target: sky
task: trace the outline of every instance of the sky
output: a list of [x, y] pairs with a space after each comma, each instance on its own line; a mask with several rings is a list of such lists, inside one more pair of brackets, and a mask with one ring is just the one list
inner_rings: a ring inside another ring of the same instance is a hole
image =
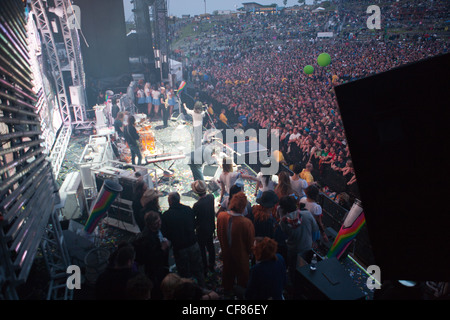
[[[167, 0], [168, 8], [168, 15], [180, 17], [184, 14], [188, 14], [192, 16], [206, 13], [205, 12], [205, 1], [206, 1], [206, 12], [211, 14], [216, 10], [234, 10], [237, 8], [242, 7], [242, 3], [249, 2], [255, 2], [264, 5], [275, 3], [282, 7], [284, 7], [283, 0], [259, 0], [254, 1], [246, 0], [190, 0]], [[132, 20], [133, 14], [131, 10], [133, 7], [129, 0], [124, 0], [125, 18], [128, 21]], [[287, 0], [287, 6], [293, 6], [298, 4], [298, 0]]]

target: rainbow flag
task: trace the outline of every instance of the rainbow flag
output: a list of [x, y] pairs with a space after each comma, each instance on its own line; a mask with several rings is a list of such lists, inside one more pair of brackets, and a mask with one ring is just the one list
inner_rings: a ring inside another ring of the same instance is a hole
[[177, 91], [177, 96], [178, 98], [181, 92], [185, 87], [186, 86], [186, 82], [184, 81], [183, 80], [180, 84], [180, 85]]
[[119, 192], [111, 192], [104, 187], [103, 186], [101, 192], [98, 196], [94, 206], [90, 215], [85, 225], [84, 229], [87, 233], [91, 234], [96, 228], [100, 221], [105, 215], [107, 211], [116, 198]]
[[327, 258], [336, 257], [338, 260], [348, 247], [352, 241], [357, 235], [365, 223], [365, 218], [364, 213], [362, 207], [358, 204], [354, 204], [348, 214], [346, 218], [327, 255], [329, 257]]

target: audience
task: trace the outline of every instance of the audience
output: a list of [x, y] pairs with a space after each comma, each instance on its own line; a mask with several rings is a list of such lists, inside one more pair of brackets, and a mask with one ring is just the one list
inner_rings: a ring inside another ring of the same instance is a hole
[[328, 242], [328, 238], [325, 232], [325, 228], [322, 219], [322, 208], [317, 202], [319, 195], [319, 190], [316, 186], [312, 185], [307, 187], [305, 191], [307, 197], [300, 199], [300, 203], [304, 205], [306, 210], [307, 210], [312, 214], [316, 221], [323, 239], [326, 242]]
[[177, 273], [169, 273], [163, 280], [161, 284], [161, 290], [163, 293], [164, 300], [217, 300], [221, 297], [214, 291], [203, 288], [190, 279], [180, 277]]
[[252, 211], [254, 215], [254, 220], [253, 222], [255, 230], [255, 237], [259, 237], [261, 238], [268, 237], [275, 240], [277, 243], [278, 251], [276, 251], [286, 258], [287, 252], [286, 237], [275, 217], [275, 211], [279, 201], [278, 197], [274, 191], [270, 190], [264, 192], [260, 198], [256, 199], [257, 204], [252, 207]]
[[313, 243], [320, 238], [318, 225], [310, 212], [305, 210], [299, 210], [297, 206], [297, 200], [293, 197], [289, 196], [285, 196], [280, 199], [278, 211], [280, 218], [280, 222], [281, 230], [287, 235], [287, 260], [288, 272], [291, 280], [293, 283], [298, 256], [302, 257], [305, 261], [310, 262], [310, 256], [313, 245]]
[[228, 295], [234, 294], [236, 285], [242, 288], [246, 287], [249, 275], [249, 265], [251, 250], [253, 244], [255, 231], [252, 222], [247, 218], [242, 215], [247, 205], [247, 197], [242, 191], [233, 196], [230, 201], [228, 211], [223, 211], [218, 214], [217, 219], [217, 234], [222, 252], [222, 259], [223, 263], [222, 274], [222, 285], [225, 293]]
[[283, 292], [286, 285], [286, 267], [284, 258], [279, 254], [277, 252], [277, 242], [269, 237], [265, 237], [256, 239], [253, 249], [254, 255], [257, 263], [250, 268], [250, 274], [248, 283], [245, 292], [245, 300], [284, 300]]
[[[215, 199], [213, 195], [209, 193], [205, 182], [201, 180], [196, 180], [191, 186], [193, 191], [197, 194], [199, 198], [193, 206], [193, 210], [195, 222], [195, 227], [203, 263], [203, 267], [205, 274], [208, 270], [214, 273], [215, 261], [215, 249], [213, 241], [215, 234], [215, 220], [216, 216], [215, 207]], [[208, 253], [208, 260], [206, 254], [206, 253]]]
[[117, 251], [111, 264], [107, 266], [107, 267], [98, 277], [95, 284], [95, 296], [97, 300], [128, 300], [127, 291], [127, 282], [138, 274], [137, 270], [133, 270], [133, 266], [135, 258], [135, 251], [132, 245], [124, 245], [117, 250]]
[[[334, 92], [335, 86], [382, 72], [409, 63], [447, 52], [448, 48], [448, 35], [444, 32], [446, 1], [434, 1], [432, 6], [425, 8], [417, 1], [400, 0], [383, 3], [381, 7], [385, 29], [377, 31], [367, 30], [365, 17], [361, 19], [361, 5], [355, 1], [332, 1], [337, 8], [319, 13], [303, 10], [264, 15], [253, 14], [223, 17], [219, 20], [202, 21], [197, 24], [215, 24], [204, 35], [183, 44], [177, 52], [180, 59], [188, 58], [190, 62], [187, 81], [217, 101], [219, 110], [224, 109], [221, 115], [226, 114], [228, 127], [245, 120], [246, 128], [270, 128], [279, 130], [281, 156], [289, 167], [299, 162], [304, 168], [307, 161], [312, 163], [306, 180], [310, 184], [316, 181], [323, 187], [333, 185], [335, 193], [348, 192], [354, 198], [358, 196], [356, 175], [343, 183], [338, 177], [340, 172], [331, 169], [337, 161], [342, 162], [350, 159], [346, 140]], [[322, 68], [316, 64], [317, 55], [326, 51], [331, 57], [331, 64]], [[335, 35], [331, 38], [317, 38], [318, 31], [332, 31]], [[311, 63], [315, 68], [313, 75], [304, 75], [303, 68]], [[174, 25], [174, 37], [178, 34], [177, 29], [185, 24]], [[389, 33], [392, 28], [397, 28], [396, 33]], [[365, 1], [367, 7], [371, 1]], [[340, 183], [333, 183], [337, 178]]]
[[169, 209], [162, 214], [162, 224], [161, 229], [162, 233], [171, 243], [178, 274], [183, 277], [190, 278], [195, 278], [199, 285], [204, 286], [204, 279], [203, 266], [200, 249], [195, 231], [195, 219], [193, 210], [190, 207], [180, 203], [180, 194], [176, 192], [171, 192], [168, 196]]
[[162, 279], [166, 276], [169, 271], [169, 250], [170, 242], [162, 236], [160, 229], [161, 227], [161, 219], [159, 213], [154, 211], [150, 211], [145, 214], [145, 228], [137, 237], [133, 242], [136, 253], [136, 262], [143, 267], [145, 274], [151, 280], [153, 284], [152, 299], [157, 300], [162, 299], [162, 294], [160, 291], [160, 286]]
[[151, 293], [154, 286], [151, 280], [144, 274], [139, 274], [127, 280], [126, 289], [126, 293], [129, 300], [149, 300], [153, 297]]

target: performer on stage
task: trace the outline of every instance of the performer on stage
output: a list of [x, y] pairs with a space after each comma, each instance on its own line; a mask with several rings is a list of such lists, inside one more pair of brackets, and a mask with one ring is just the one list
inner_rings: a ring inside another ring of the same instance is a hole
[[187, 104], [183, 104], [187, 114], [191, 115], [193, 120], [194, 145], [194, 150], [196, 150], [200, 147], [201, 147], [203, 132], [203, 119], [205, 116], [207, 111], [204, 111], [202, 102], [198, 101], [194, 104], [194, 110], [190, 110], [186, 105]]
[[153, 102], [154, 110], [154, 116], [155, 118], [159, 117], [159, 114], [161, 102], [160, 98], [161, 94], [161, 92], [155, 87], [152, 91]]
[[151, 85], [148, 81], [145, 85], [144, 91], [145, 93], [145, 98], [147, 105], [147, 115], [149, 118], [151, 113], [152, 107], [152, 92]]
[[135, 165], [135, 157], [138, 157], [138, 165], [141, 165], [142, 161], [142, 156], [139, 145], [139, 141], [140, 137], [135, 127], [135, 117], [133, 116], [129, 116], [128, 119], [128, 124], [124, 129], [124, 135], [126, 142], [127, 142], [130, 149], [131, 155], [131, 160], [133, 165]]
[[141, 113], [145, 113], [146, 107], [147, 107], [145, 94], [144, 87], [140, 85], [139, 84], [139, 88], [137, 91], [137, 96], [138, 112]]
[[114, 123], [115, 132], [119, 138], [124, 138], [124, 132], [123, 134], [124, 126], [124, 114], [123, 112], [119, 112], [116, 117]]
[[217, 163], [218, 163], [216, 150], [214, 144], [208, 141], [190, 153], [190, 157], [188, 165], [191, 169], [193, 175], [194, 181], [199, 180], [204, 181], [203, 170], [203, 164], [211, 165]]
[[163, 88], [161, 88], [161, 96], [160, 101], [161, 99], [161, 104], [163, 119], [163, 127], [168, 127], [169, 111], [169, 103], [168, 92]]
[[169, 120], [172, 116], [174, 107], [176, 103], [176, 99], [175, 97], [174, 90], [175, 89], [171, 88], [167, 90], [167, 92], [166, 97], [168, 101], [168, 118]]

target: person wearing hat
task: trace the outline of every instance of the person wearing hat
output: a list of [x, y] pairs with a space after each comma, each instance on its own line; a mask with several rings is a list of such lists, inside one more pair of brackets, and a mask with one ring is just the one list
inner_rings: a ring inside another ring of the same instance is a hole
[[[256, 177], [258, 181], [256, 185], [255, 192], [256, 199], [259, 199], [264, 191], [273, 190], [275, 190], [277, 183], [273, 178], [271, 174], [263, 174], [263, 171], [260, 171], [257, 175]], [[262, 168], [263, 168], [267, 169], [271, 167], [271, 162], [272, 161], [268, 160], [264, 162], [263, 161]]]
[[260, 198], [256, 199], [257, 204], [252, 207], [252, 211], [254, 218], [253, 222], [255, 230], [255, 237], [268, 237], [275, 240], [277, 243], [279, 253], [286, 257], [287, 248], [286, 243], [286, 237], [284, 233], [281, 229], [277, 221], [274, 216], [274, 212], [277, 205], [278, 205], [279, 199], [276, 193], [272, 190], [268, 190], [263, 192]]
[[[200, 250], [205, 274], [208, 270], [214, 273], [215, 259], [215, 249], [213, 241], [215, 230], [215, 218], [216, 214], [215, 209], [215, 199], [213, 195], [208, 192], [206, 183], [201, 180], [197, 180], [191, 184], [192, 191], [200, 197], [193, 206], [195, 222], [195, 227]], [[206, 252], [208, 252], [208, 258], [207, 260]]]
[[161, 216], [162, 212], [159, 203], [159, 199], [163, 194], [156, 189], [147, 189], [144, 193], [141, 198], [142, 211], [144, 211], [144, 215], [146, 212], [153, 211], [158, 212]]

